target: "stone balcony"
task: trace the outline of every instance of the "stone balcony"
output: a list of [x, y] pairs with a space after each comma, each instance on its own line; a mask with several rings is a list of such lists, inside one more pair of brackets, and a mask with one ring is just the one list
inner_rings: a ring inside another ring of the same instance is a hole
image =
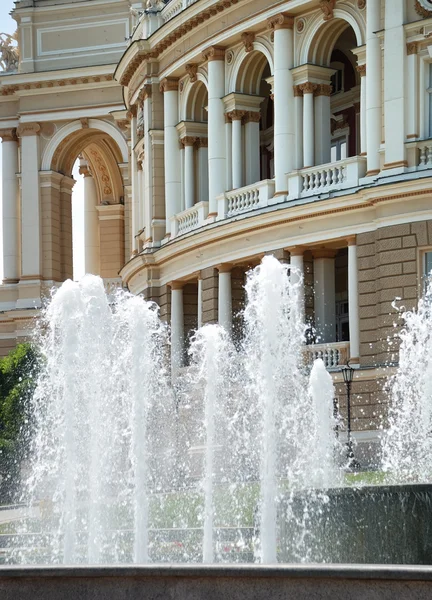
[[182, 235], [190, 232], [204, 225], [208, 214], [208, 202], [200, 202], [189, 208], [175, 215], [171, 219], [171, 239], [175, 238]]
[[428, 139], [424, 140], [420, 140], [406, 143], [406, 149], [408, 168], [412, 170], [420, 171], [432, 168], [432, 139]]
[[318, 359], [322, 359], [327, 370], [330, 370], [339, 368], [346, 364], [350, 354], [350, 342], [336, 342], [331, 343], [315, 344], [306, 346], [304, 353], [306, 362], [307, 364], [311, 364]]
[[217, 197], [218, 209], [217, 220], [227, 219], [243, 213], [247, 213], [257, 209], [265, 207], [269, 205], [269, 201], [273, 198], [275, 189], [275, 183], [273, 179], [270, 180], [263, 180], [257, 183], [240, 188], [225, 193]]

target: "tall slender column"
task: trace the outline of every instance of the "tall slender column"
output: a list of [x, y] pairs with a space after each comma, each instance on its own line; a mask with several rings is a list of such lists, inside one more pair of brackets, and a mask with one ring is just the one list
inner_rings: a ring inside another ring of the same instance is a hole
[[143, 165], [143, 198], [144, 208], [143, 212], [145, 227], [144, 239], [143, 240], [144, 244], [149, 243], [153, 240], [152, 224], [153, 218], [153, 171], [152, 167], [153, 161], [153, 151], [152, 144], [151, 127], [153, 123], [152, 116], [152, 88], [150, 84], [146, 84], [143, 89], [143, 111], [144, 133], [144, 145], [145, 151]]
[[180, 282], [173, 282], [170, 284], [171, 288], [171, 367], [173, 374], [184, 364], [184, 320], [183, 297], [183, 284]]
[[360, 75], [360, 154], [365, 155], [367, 151], [367, 145], [366, 141], [367, 137], [366, 114], [366, 65], [360, 65], [356, 68]]
[[275, 187], [276, 193], [287, 193], [287, 174], [293, 170], [295, 158], [294, 95], [292, 75], [290, 69], [294, 67], [293, 30], [294, 18], [288, 14], [282, 13], [269, 19], [268, 24], [274, 31], [274, 150], [275, 172]]
[[198, 145], [198, 185], [199, 189], [198, 192], [198, 196], [199, 202], [208, 201], [208, 194], [209, 190], [208, 181], [208, 142], [207, 138], [199, 138]]
[[297, 296], [298, 300], [298, 312], [300, 319], [304, 322], [305, 311], [304, 308], [304, 248], [301, 246], [297, 246], [289, 249], [290, 255], [290, 279], [292, 284], [298, 284], [298, 292]]
[[358, 282], [358, 268], [357, 253], [356, 236], [352, 236], [347, 240], [348, 244], [348, 298], [349, 320], [350, 357], [351, 362], [355, 364], [359, 362], [360, 350], [359, 315]]
[[242, 120], [245, 115], [245, 111], [233, 110], [229, 114], [232, 124], [232, 185], [233, 189], [241, 188], [243, 185], [243, 154], [242, 131]]
[[418, 119], [418, 95], [419, 91], [418, 84], [418, 46], [416, 42], [407, 44], [407, 105], [406, 109], [407, 125], [406, 133], [407, 135], [407, 139], [414, 139], [419, 136]]
[[294, 169], [302, 169], [304, 165], [303, 160], [303, 93], [299, 85], [295, 85], [294, 88], [294, 100], [295, 122], [295, 160]]
[[314, 104], [315, 130], [315, 163], [316, 165], [329, 163], [331, 158], [331, 135], [330, 124], [331, 114], [330, 105], [331, 85], [327, 84], [320, 84], [316, 86]]
[[40, 248], [41, 244], [40, 197], [39, 174], [39, 136], [40, 126], [36, 123], [26, 123], [20, 125], [17, 131], [21, 141], [21, 248], [21, 279], [40, 279], [41, 261], [41, 255]]
[[209, 170], [209, 216], [216, 216], [217, 212], [217, 196], [225, 192], [226, 180], [226, 159], [225, 154], [226, 150], [225, 129], [225, 109], [223, 99], [225, 92], [225, 66], [224, 62], [225, 52], [224, 48], [214, 46], [207, 49], [203, 52], [204, 57], [208, 60], [208, 148]]
[[336, 341], [336, 310], [335, 287], [335, 268], [334, 259], [336, 254], [336, 250], [326, 249], [321, 249], [313, 252], [314, 261], [315, 321], [317, 332], [319, 336], [319, 343], [330, 343]]
[[225, 114], [225, 129], [226, 151], [226, 190], [230, 190], [233, 189], [232, 168], [232, 123], [230, 118], [228, 114]]
[[218, 282], [218, 323], [228, 331], [230, 331], [232, 326], [232, 300], [231, 277], [231, 265], [224, 264], [218, 266], [219, 275]]
[[164, 158], [165, 180], [165, 204], [166, 234], [170, 235], [171, 217], [180, 212], [181, 208], [180, 204], [181, 200], [181, 176], [180, 153], [178, 134], [176, 127], [178, 120], [178, 80], [165, 78], [161, 83], [160, 89], [164, 94]]
[[261, 181], [260, 170], [260, 132], [259, 128], [260, 116], [260, 112], [250, 111], [245, 115], [245, 184], [248, 185]]
[[198, 303], [197, 312], [197, 326], [199, 329], [202, 325], [203, 309], [202, 286], [202, 279], [201, 272], [198, 277], [198, 292], [197, 305]]
[[366, 119], [367, 133], [366, 137], [367, 151], [367, 175], [374, 175], [380, 173], [380, 155], [379, 153], [381, 141], [381, 92], [382, 86], [381, 81], [382, 77], [381, 66], [381, 52], [380, 39], [376, 34], [381, 28], [381, 0], [368, 0], [367, 7], [366, 30], [366, 63], [367, 67], [366, 84]]
[[316, 85], [307, 81], [306, 83], [299, 85], [303, 93], [303, 161], [304, 167], [311, 167], [315, 165], [314, 160], [315, 156], [314, 139], [314, 93], [316, 89]]
[[385, 130], [385, 160], [384, 169], [400, 169], [407, 166], [405, 147], [405, 95], [406, 79], [405, 75], [406, 49], [404, 25], [405, 21], [405, 0], [385, 0], [384, 68], [384, 108]]
[[19, 279], [20, 272], [19, 265], [19, 190], [17, 174], [18, 170], [18, 145], [15, 129], [1, 130], [0, 135], [2, 139], [2, 192], [3, 214], [3, 283], [16, 283]]
[[81, 160], [80, 168], [80, 172], [84, 177], [84, 255], [85, 273], [100, 275], [100, 248], [98, 212], [96, 207], [98, 203], [97, 190], [95, 181], [92, 176], [85, 160]]
[[195, 180], [194, 157], [194, 146], [197, 138], [188, 136], [181, 139], [184, 146], [184, 183], [185, 205], [186, 210], [193, 207], [195, 200]]
[[139, 229], [138, 224], [139, 199], [138, 198], [138, 176], [137, 159], [134, 148], [137, 142], [137, 108], [134, 104], [131, 108], [128, 114], [131, 122], [131, 182], [132, 192], [131, 215], [130, 251], [132, 256], [138, 253], [137, 240], [137, 234]]

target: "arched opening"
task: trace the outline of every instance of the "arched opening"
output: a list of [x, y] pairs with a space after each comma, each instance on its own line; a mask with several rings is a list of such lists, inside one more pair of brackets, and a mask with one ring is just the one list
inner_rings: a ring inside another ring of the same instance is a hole
[[45, 278], [60, 281], [87, 273], [99, 274], [106, 279], [116, 279], [124, 263], [125, 249], [124, 196], [123, 181], [120, 166], [125, 161], [122, 152], [114, 139], [103, 131], [90, 127], [85, 119], [81, 127], [63, 135], [61, 130], [54, 137], [43, 158], [45, 184], [42, 190], [42, 228], [43, 272]]
[[265, 179], [270, 179], [274, 177], [274, 110], [272, 92], [272, 82], [271, 69], [266, 56], [260, 50], [253, 50], [246, 55], [239, 67], [235, 81], [235, 91], [227, 97], [227, 114], [231, 121], [232, 151], [232, 163], [233, 167], [232, 184], [233, 188], [249, 185]]

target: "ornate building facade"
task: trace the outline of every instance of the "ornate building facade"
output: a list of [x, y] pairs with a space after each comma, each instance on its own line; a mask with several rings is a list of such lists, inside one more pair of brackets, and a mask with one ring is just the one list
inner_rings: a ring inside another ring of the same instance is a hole
[[0, 125], [3, 144], [3, 210], [4, 280], [0, 290], [0, 342], [4, 352], [29, 331], [29, 322], [51, 289], [72, 275], [72, 227], [71, 218], [72, 168], [78, 156], [85, 179], [85, 270], [101, 275], [110, 285], [120, 283], [160, 305], [161, 316], [171, 324], [173, 372], [185, 365], [188, 336], [200, 324], [218, 322], [239, 336], [246, 272], [269, 253], [298, 267], [304, 274], [304, 314], [312, 328], [305, 351], [310, 358], [323, 356], [337, 383], [343, 408], [340, 366], [348, 360], [356, 366], [354, 419], [358, 440], [373, 440], [385, 416], [386, 380], [397, 363], [397, 340], [392, 340], [400, 320], [392, 305], [396, 297], [407, 309], [417, 304], [432, 255], [432, 2], [425, 0], [186, 0], [135, 2], [129, 0], [18, 0], [13, 15], [18, 25], [19, 67], [0, 76]]

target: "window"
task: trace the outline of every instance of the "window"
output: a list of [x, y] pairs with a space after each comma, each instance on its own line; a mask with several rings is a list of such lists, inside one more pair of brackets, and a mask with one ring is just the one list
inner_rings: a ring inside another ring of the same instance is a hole
[[335, 161], [343, 160], [347, 158], [347, 136], [337, 138], [333, 139], [331, 143], [331, 162], [337, 162]]
[[336, 94], [343, 91], [344, 87], [344, 74], [343, 69], [337, 69], [335, 73], [331, 76], [332, 94]]

